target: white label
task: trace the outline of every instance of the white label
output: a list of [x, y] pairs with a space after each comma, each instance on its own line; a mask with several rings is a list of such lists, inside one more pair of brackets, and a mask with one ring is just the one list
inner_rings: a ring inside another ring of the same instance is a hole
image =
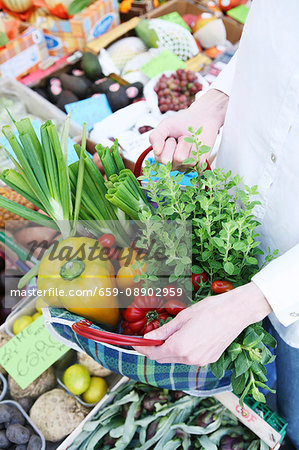
[[34, 66], [41, 61], [41, 57], [39, 51], [38, 45], [32, 45], [32, 46], [13, 57], [4, 63], [0, 65], [1, 73], [4, 78], [16, 77], [27, 71], [29, 69]]

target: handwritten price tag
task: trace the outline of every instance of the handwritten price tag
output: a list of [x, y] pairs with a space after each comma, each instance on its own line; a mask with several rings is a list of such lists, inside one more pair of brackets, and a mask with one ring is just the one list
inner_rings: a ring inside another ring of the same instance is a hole
[[19, 385], [23, 390], [63, 355], [70, 349], [62, 344], [51, 336], [46, 329], [43, 322], [43, 318], [39, 317], [22, 331], [14, 337], [6, 344], [0, 348], [0, 358], [1, 364], [12, 377]]

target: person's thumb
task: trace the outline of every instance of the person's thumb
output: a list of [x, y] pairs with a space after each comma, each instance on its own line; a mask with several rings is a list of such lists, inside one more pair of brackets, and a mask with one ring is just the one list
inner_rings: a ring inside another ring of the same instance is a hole
[[144, 335], [145, 340], [146, 339], [150, 339], [165, 340], [181, 328], [183, 321], [179, 316], [177, 316], [169, 322], [168, 322], [159, 328], [156, 329]]
[[157, 128], [153, 130], [149, 137], [150, 142], [153, 148], [153, 149], [155, 156], [159, 156], [162, 152], [166, 141], [168, 137], [172, 137], [171, 130], [171, 128], [167, 119], [161, 122], [157, 127]]

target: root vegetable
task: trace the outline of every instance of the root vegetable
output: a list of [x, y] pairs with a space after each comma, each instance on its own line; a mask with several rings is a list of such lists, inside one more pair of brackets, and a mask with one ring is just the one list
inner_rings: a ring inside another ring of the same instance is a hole
[[13, 408], [6, 404], [0, 404], [0, 424], [9, 422], [13, 415]]
[[41, 395], [36, 401], [30, 411], [30, 417], [35, 424], [44, 435], [45, 439], [54, 442], [60, 441], [72, 432], [80, 423], [88, 413], [88, 409], [84, 407], [73, 397], [61, 389], [54, 389]]
[[6, 435], [8, 439], [11, 443], [20, 444], [26, 444], [29, 440], [30, 436], [30, 432], [29, 429], [19, 424], [12, 424], [7, 427], [6, 431]]
[[27, 450], [40, 450], [42, 446], [42, 442], [40, 437], [37, 435], [31, 435], [27, 446]]
[[4, 430], [1, 430], [0, 433], [0, 447], [1, 449], [5, 449], [9, 447], [10, 445], [10, 443], [6, 436], [6, 434]]
[[77, 353], [78, 363], [85, 366], [88, 370], [91, 376], [97, 376], [104, 377], [108, 376], [113, 373], [108, 369], [104, 368], [101, 364], [97, 363], [93, 358], [88, 355], [84, 353], [79, 352]]
[[53, 367], [51, 367], [44, 372], [33, 382], [25, 389], [21, 389], [19, 385], [14, 381], [12, 377], [9, 376], [8, 380], [9, 384], [10, 393], [13, 399], [17, 400], [21, 398], [26, 397], [36, 398], [45, 392], [48, 391], [56, 386], [56, 380], [55, 373]]

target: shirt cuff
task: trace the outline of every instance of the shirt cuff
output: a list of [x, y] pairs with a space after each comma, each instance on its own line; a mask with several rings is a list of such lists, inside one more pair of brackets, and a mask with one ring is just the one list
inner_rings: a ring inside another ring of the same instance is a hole
[[297, 282], [299, 270], [299, 244], [298, 244], [281, 256], [272, 261], [252, 278], [252, 281], [260, 288], [271, 307], [277, 318], [284, 326], [288, 326], [295, 322], [299, 319], [299, 290], [295, 288], [294, 283], [296, 284]]
[[232, 90], [234, 77], [235, 73], [237, 57], [238, 52], [236, 52], [233, 56], [230, 61], [224, 69], [220, 73], [217, 77], [215, 81], [211, 84], [210, 89], [215, 89], [220, 91], [224, 93], [229, 96], [230, 96]]

